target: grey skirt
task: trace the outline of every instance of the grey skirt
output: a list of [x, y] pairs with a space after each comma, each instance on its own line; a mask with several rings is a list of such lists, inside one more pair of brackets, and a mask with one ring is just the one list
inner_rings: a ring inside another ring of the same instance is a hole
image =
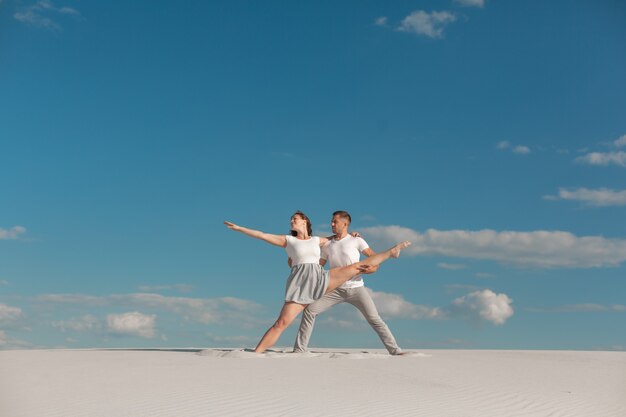
[[323, 268], [320, 264], [310, 263], [296, 264], [292, 268], [286, 284], [285, 302], [295, 302], [301, 304], [310, 304], [323, 296], [329, 284], [329, 272]]

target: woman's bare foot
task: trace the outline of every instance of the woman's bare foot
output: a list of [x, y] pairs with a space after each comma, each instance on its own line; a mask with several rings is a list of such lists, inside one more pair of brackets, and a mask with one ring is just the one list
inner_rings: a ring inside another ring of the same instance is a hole
[[406, 248], [411, 245], [411, 241], [405, 241], [396, 245], [392, 248], [390, 250], [390, 256], [394, 258], [398, 258], [400, 255], [401, 250], [405, 249]]

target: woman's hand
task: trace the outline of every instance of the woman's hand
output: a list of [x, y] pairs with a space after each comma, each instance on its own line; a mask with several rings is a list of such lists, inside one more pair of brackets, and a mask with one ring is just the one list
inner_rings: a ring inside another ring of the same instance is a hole
[[240, 226], [237, 225], [231, 222], [225, 221], [224, 220], [224, 224], [230, 229], [235, 231], [239, 231], [241, 229]]
[[240, 226], [228, 221], [224, 221], [224, 224], [230, 229], [244, 234], [251, 237], [265, 241], [273, 245], [282, 247], [286, 247], [286, 239], [285, 235], [276, 235], [265, 233], [264, 232]]

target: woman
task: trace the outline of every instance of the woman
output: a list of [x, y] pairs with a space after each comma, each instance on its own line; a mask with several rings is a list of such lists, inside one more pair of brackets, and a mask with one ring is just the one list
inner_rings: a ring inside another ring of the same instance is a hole
[[291, 218], [291, 235], [275, 235], [239, 226], [227, 221], [223, 222], [229, 229], [240, 232], [248, 236], [262, 240], [274, 245], [286, 248], [287, 253], [292, 261], [292, 268], [286, 287], [285, 302], [278, 319], [268, 330], [255, 348], [255, 352], [262, 353], [268, 348], [274, 345], [282, 333], [305, 308], [309, 304], [335, 289], [356, 275], [370, 270], [370, 266], [377, 266], [391, 257], [396, 258], [400, 255], [400, 251], [411, 244], [407, 241], [400, 243], [386, 251], [367, 258], [367, 262], [363, 261], [347, 266], [325, 270], [319, 263], [321, 248], [328, 240], [327, 238], [312, 236], [312, 228], [311, 223], [307, 216], [298, 211]]

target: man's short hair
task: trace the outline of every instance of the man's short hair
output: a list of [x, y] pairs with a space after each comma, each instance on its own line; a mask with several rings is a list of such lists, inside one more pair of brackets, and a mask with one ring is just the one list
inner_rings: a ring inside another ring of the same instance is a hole
[[336, 211], [333, 213], [333, 217], [336, 216], [338, 216], [348, 221], [349, 225], [351, 222], [351, 218], [350, 214], [346, 211]]

